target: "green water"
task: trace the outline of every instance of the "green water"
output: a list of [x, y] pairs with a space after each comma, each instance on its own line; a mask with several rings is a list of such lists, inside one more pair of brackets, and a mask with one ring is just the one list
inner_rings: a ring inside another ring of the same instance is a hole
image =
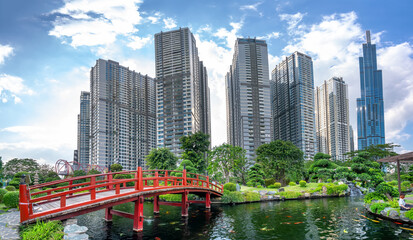
[[[103, 210], [84, 215], [78, 217], [78, 224], [89, 227], [88, 233], [91, 239], [208, 239], [286, 239], [290, 240], [303, 239], [413, 239], [413, 231], [404, 230], [399, 227], [413, 228], [413, 226], [400, 225], [375, 218], [364, 211], [360, 199], [347, 197], [312, 200], [256, 203], [231, 206], [213, 206], [209, 212], [201, 205], [191, 205], [188, 218], [181, 218], [181, 208], [169, 206], [161, 206], [159, 216], [154, 216], [152, 203], [144, 203], [144, 231], [138, 235], [132, 231], [133, 220], [114, 216], [112, 223], [105, 223]], [[116, 207], [116, 209], [133, 213], [133, 204], [126, 204]], [[379, 220], [378, 224], [361, 216]]]

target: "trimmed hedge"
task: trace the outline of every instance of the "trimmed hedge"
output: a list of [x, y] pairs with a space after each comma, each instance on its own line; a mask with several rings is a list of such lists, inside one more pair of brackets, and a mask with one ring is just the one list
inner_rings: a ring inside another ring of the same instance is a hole
[[5, 194], [9, 192], [5, 189], [0, 188], [0, 203], [1, 203]]
[[372, 200], [382, 200], [386, 201], [387, 199], [383, 194], [376, 192], [372, 192], [367, 194], [364, 196], [364, 202], [368, 204], [370, 204]]
[[243, 194], [240, 192], [236, 192], [237, 191], [233, 192], [228, 192], [224, 193], [224, 194], [221, 199], [222, 199], [222, 202], [227, 203], [233, 203], [244, 202], [245, 200]]
[[16, 188], [13, 186], [7, 186], [5, 189], [8, 191], [16, 191]]
[[282, 196], [283, 196], [288, 199], [291, 198], [297, 198], [303, 195], [301, 192], [286, 191], [284, 192], [280, 192], [279, 195]]
[[19, 192], [17, 191], [13, 191], [6, 193], [3, 197], [3, 202], [6, 206], [7, 207], [13, 208], [17, 208], [19, 203]]
[[245, 201], [250, 201], [248, 202], [256, 201], [260, 201], [260, 194], [255, 192], [246, 192], [245, 195]]
[[306, 187], [307, 182], [303, 180], [302, 179], [299, 183], [300, 187]]
[[274, 184], [276, 181], [275, 179], [271, 178], [270, 179], [266, 179], [264, 180], [265, 186], [269, 187], [269, 186]]
[[225, 184], [224, 185], [224, 190], [228, 190], [228, 191], [232, 192], [236, 191], [236, 184], [234, 183], [229, 182]]
[[296, 186], [296, 183], [295, 182], [291, 182], [290, 181], [289, 186]]

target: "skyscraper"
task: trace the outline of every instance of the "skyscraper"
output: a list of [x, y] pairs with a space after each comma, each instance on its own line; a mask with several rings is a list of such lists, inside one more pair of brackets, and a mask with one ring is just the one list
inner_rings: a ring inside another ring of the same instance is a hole
[[357, 99], [357, 111], [358, 133], [358, 149], [362, 150], [371, 145], [385, 144], [384, 113], [382, 78], [382, 71], [377, 69], [376, 49], [376, 45], [371, 43], [370, 31], [366, 31], [366, 37], [367, 43], [363, 43], [363, 57], [359, 57], [360, 80], [361, 97]]
[[81, 164], [90, 164], [90, 150], [89, 146], [90, 142], [90, 93], [82, 90], [80, 97], [80, 113], [78, 116], [78, 149], [77, 147], [78, 162]]
[[155, 34], [156, 86], [157, 126], [157, 147], [167, 147], [174, 153], [179, 155], [182, 151], [180, 148], [181, 145], [179, 140], [182, 136], [191, 134], [200, 131], [210, 135], [209, 93], [207, 73], [205, 66], [199, 59], [195, 38], [188, 28], [179, 28], [181, 29], [166, 32], [162, 32]]
[[333, 160], [345, 160], [345, 153], [349, 152], [350, 148], [349, 133], [349, 110], [347, 85], [342, 78], [334, 77], [326, 81], [319, 87], [316, 88], [315, 93], [315, 117], [316, 129], [317, 151], [331, 155]]
[[349, 133], [350, 143], [350, 152], [351, 152], [355, 151], [354, 142], [354, 132], [352, 127], [350, 124], [349, 129], [349, 131], [350, 135]]
[[270, 92], [267, 43], [263, 40], [254, 39], [248, 38], [238, 38], [235, 43], [234, 53], [232, 63], [226, 77], [227, 113], [227, 140], [229, 144], [243, 147], [246, 151], [247, 160], [252, 161], [255, 156], [255, 151], [260, 145], [271, 142], [271, 131], [270, 127], [271, 115]]
[[90, 83], [91, 95], [91, 115], [90, 163], [108, 167], [111, 164], [118, 163], [122, 165], [124, 170], [133, 170], [140, 166], [145, 167], [145, 158], [149, 151], [156, 146], [156, 128], [155, 105], [155, 79], [141, 74], [119, 65], [119, 63], [109, 60], [105, 60], [99, 59], [91, 70]]
[[274, 139], [278, 139], [286, 141], [290, 141], [301, 150], [303, 151], [306, 159], [312, 159], [314, 155], [316, 142], [315, 138], [314, 99], [314, 91], [313, 66], [311, 57], [299, 52], [295, 52], [276, 66], [272, 72], [271, 87], [271, 100], [273, 123], [273, 133]]

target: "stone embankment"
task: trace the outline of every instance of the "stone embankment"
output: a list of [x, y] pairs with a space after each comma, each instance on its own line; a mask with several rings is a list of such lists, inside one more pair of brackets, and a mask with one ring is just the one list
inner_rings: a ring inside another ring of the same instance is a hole
[[374, 203], [384, 203], [384, 201], [382, 200], [372, 200], [372, 204], [366, 204], [365, 207], [368, 212], [380, 218], [386, 219], [392, 221], [392, 222], [410, 224], [408, 225], [413, 225], [413, 220], [410, 219], [405, 216], [405, 213], [408, 211], [403, 211], [397, 208], [386, 207], [386, 208], [379, 213], [376, 213], [371, 210], [371, 205]]

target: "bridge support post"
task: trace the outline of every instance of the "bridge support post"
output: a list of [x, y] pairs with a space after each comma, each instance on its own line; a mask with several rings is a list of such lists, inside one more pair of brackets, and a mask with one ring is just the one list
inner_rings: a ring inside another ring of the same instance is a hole
[[23, 174], [21, 178], [20, 184], [19, 187], [19, 200], [20, 218], [20, 222], [25, 222], [23, 221], [29, 220], [29, 212], [30, 214], [29, 205], [29, 196], [27, 186], [25, 180], [25, 175]]
[[153, 200], [154, 206], [154, 214], [159, 214], [159, 194], [158, 196], [154, 196], [154, 202]]
[[144, 221], [143, 213], [143, 209], [144, 197], [142, 196], [141, 195], [137, 201], [135, 201], [134, 217], [133, 222], [133, 230], [137, 232], [139, 232], [143, 231], [143, 219]]
[[182, 193], [182, 197], [181, 208], [182, 208], [181, 213], [182, 217], [187, 217], [188, 215], [188, 209], [189, 205], [188, 200], [188, 193], [189, 192], [185, 191]]
[[110, 221], [112, 221], [112, 212], [111, 214], [112, 207], [109, 207], [105, 209], [105, 220], [109, 222]]
[[210, 193], [210, 192], [208, 192], [206, 193], [205, 202], [205, 206], [208, 210], [209, 209], [211, 208]]

